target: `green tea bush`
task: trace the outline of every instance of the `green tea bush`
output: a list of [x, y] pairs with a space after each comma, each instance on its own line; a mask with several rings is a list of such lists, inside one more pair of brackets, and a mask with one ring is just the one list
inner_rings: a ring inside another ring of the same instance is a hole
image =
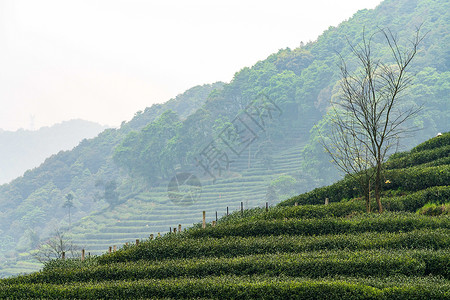
[[73, 268], [90, 267], [94, 266], [98, 264], [97, 257], [98, 256], [89, 256], [91, 257], [86, 257], [84, 261], [83, 260], [82, 262], [80, 258], [60, 259], [53, 259], [46, 262], [44, 264], [43, 270], [59, 269], [66, 268], [66, 269]]
[[215, 227], [208, 227], [204, 229], [198, 228], [193, 228], [186, 233], [193, 237], [214, 237], [218, 238], [228, 236], [256, 236], [279, 235], [285, 234], [292, 235], [317, 235], [347, 233], [371, 232], [385, 232], [408, 231], [425, 228], [433, 229], [440, 228], [450, 229], [450, 217], [444, 216], [437, 218], [433, 218], [407, 213], [398, 213], [386, 212], [383, 214], [366, 214], [350, 219], [340, 218], [307, 219], [267, 220], [256, 220], [219, 225]]
[[[112, 299], [163, 298], [186, 299], [202, 298], [227, 299], [448, 299], [450, 292], [450, 285], [448, 281], [430, 278], [405, 277], [388, 277], [389, 284], [384, 283], [385, 279], [374, 278], [368, 279], [359, 279], [339, 278], [335, 279], [283, 278], [273, 278], [249, 276], [222, 276], [197, 279], [193, 278], [179, 278], [158, 280], [152, 279], [129, 281], [79, 282], [68, 285], [40, 284], [22, 284], [0, 285], [0, 298], [39, 299]], [[387, 285], [380, 288], [373, 287], [374, 284]]]
[[245, 210], [243, 214], [239, 211], [235, 211], [229, 215], [224, 217], [219, 220], [219, 224], [223, 224], [236, 222], [240, 222], [252, 220], [269, 220], [289, 218], [305, 218], [309, 219], [314, 218], [343, 217], [355, 212], [365, 212], [366, 210], [364, 202], [356, 200], [354, 201], [350, 201], [335, 203], [331, 203], [328, 205], [311, 205], [289, 206], [288, 207], [280, 206], [271, 207], [267, 212], [265, 208], [257, 208]]
[[448, 215], [450, 215], [450, 203], [444, 204], [442, 204], [428, 203], [418, 210], [417, 213], [419, 214], [431, 216]]
[[[450, 181], [450, 165], [443, 165], [439, 166], [426, 167], [418, 166], [405, 169], [397, 169], [387, 170], [382, 174], [389, 183], [383, 183], [383, 190], [394, 189], [401, 189], [407, 191], [417, 191], [436, 186], [446, 186]], [[353, 178], [348, 177], [330, 186], [314, 189], [313, 191], [293, 197], [278, 204], [281, 206], [292, 206], [296, 202], [301, 205], [312, 204], [323, 204], [325, 198], [329, 198], [329, 202], [338, 202], [344, 199], [349, 199], [361, 197], [358, 182]]]
[[281, 206], [291, 206], [298, 202], [299, 205], [316, 204], [324, 204], [325, 198], [329, 198], [329, 202], [338, 202], [344, 199], [350, 199], [360, 197], [360, 192], [359, 185], [356, 179], [349, 177], [345, 178], [329, 186], [318, 188], [311, 191], [291, 198], [278, 204]]
[[450, 247], [450, 229], [444, 229], [431, 230], [426, 229], [407, 232], [396, 232], [392, 233], [386, 232], [370, 232], [351, 234], [344, 234], [313, 236], [290, 236], [286, 235], [257, 237], [247, 237], [231, 236], [219, 238], [204, 237], [200, 239], [195, 239], [180, 235], [143, 242], [137, 247], [131, 246], [110, 254], [98, 257], [98, 263], [103, 264], [132, 261], [145, 260], [155, 261], [165, 259], [204, 257], [231, 257], [255, 254], [294, 253], [309, 251], [347, 249], [351, 250], [388, 249], [445, 249]]
[[387, 170], [384, 174], [385, 178], [391, 183], [384, 184], [384, 189], [395, 189], [402, 188], [403, 190], [416, 191], [436, 186], [445, 186], [449, 184], [450, 180], [450, 165], [441, 165], [443, 166], [425, 167], [427, 168], [419, 167], [413, 167], [406, 169], [401, 169]]
[[402, 211], [415, 212], [426, 204], [428, 203], [437, 204], [435, 205], [443, 204], [449, 201], [450, 197], [450, 186], [438, 186], [429, 188], [413, 193], [400, 197], [390, 197], [382, 198], [382, 202], [384, 206], [387, 210], [394, 211]]
[[175, 277], [200, 277], [226, 275], [263, 275], [275, 277], [284, 276], [316, 278], [341, 275], [354, 276], [389, 276], [399, 274], [411, 276], [436, 275], [441, 275], [447, 278], [450, 274], [448, 270], [450, 259], [450, 250], [441, 251], [419, 250], [400, 250], [396, 251], [380, 250], [360, 251], [354, 252], [345, 250], [343, 251], [324, 251], [289, 254], [271, 254], [242, 256], [231, 258], [204, 258], [165, 260], [153, 262], [144, 261], [120, 263], [71, 269], [63, 268], [37, 273], [15, 280], [10, 280], [9, 283], [68, 283], [80, 281], [100, 281], [123, 280], [152, 279], [161, 279]]
[[[349, 201], [334, 202], [327, 205], [320, 204], [314, 205], [307, 204], [296, 206], [279, 206], [271, 207], [267, 212], [265, 208], [246, 209], [242, 215], [240, 211], [236, 211], [227, 216], [225, 216], [219, 220], [219, 224], [257, 220], [266, 220], [300, 218], [316, 218], [339, 217], [347, 216], [351, 214], [367, 212], [363, 198], [359, 198]], [[435, 203], [439, 204], [444, 203], [450, 199], [450, 186], [438, 186], [415, 192], [410, 192], [409, 194], [399, 197], [392, 197], [387, 196], [382, 198], [382, 202], [385, 208], [390, 211], [402, 211], [415, 212], [420, 208], [427, 203]], [[372, 208], [376, 207], [376, 202], [372, 198]]]
[[450, 156], [450, 144], [448, 144], [438, 148], [429, 149], [410, 153], [407, 155], [400, 157], [389, 158], [388, 162], [383, 166], [387, 169], [399, 169], [406, 168], [438, 160], [439, 159], [446, 158]]
[[446, 132], [441, 135], [428, 140], [425, 142], [415, 147], [410, 151], [411, 153], [438, 148], [445, 146], [450, 145], [450, 132]]
[[[417, 191], [435, 186], [446, 186], [450, 181], [450, 132], [438, 137], [434, 138], [416, 147], [409, 152], [398, 153], [391, 156], [388, 161], [384, 166], [385, 170], [382, 175], [391, 183], [382, 185], [384, 190], [401, 188], [406, 191]], [[346, 175], [345, 178], [329, 186], [317, 188], [307, 193], [293, 197], [278, 204], [281, 206], [288, 206], [292, 205], [296, 202], [301, 205], [310, 204], [323, 204], [326, 197], [331, 202], [338, 202], [344, 199], [349, 199], [361, 197], [359, 185], [356, 179]]]
[[439, 165], [450, 165], [450, 156], [446, 157], [445, 157], [437, 159], [433, 161], [431, 161], [427, 163], [422, 164], [422, 167], [441, 166]]

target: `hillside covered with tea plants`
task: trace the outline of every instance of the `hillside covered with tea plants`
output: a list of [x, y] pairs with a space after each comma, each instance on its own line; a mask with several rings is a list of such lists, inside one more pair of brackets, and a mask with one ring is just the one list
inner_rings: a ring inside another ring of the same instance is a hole
[[[450, 133], [446, 133], [417, 146], [410, 151], [393, 155], [384, 166], [386, 179], [383, 194], [384, 213], [366, 212], [365, 204], [354, 181], [348, 178], [287, 200], [274, 207], [263, 207], [234, 212], [219, 219], [217, 225], [207, 224], [205, 228], [200, 223], [179, 233], [173, 233], [142, 241], [137, 245], [124, 245], [115, 252], [85, 259], [53, 260], [39, 272], [0, 280], [0, 298], [77, 298], [88, 299], [109, 298], [242, 299], [450, 299]], [[329, 198], [329, 204], [324, 204], [324, 198]]]
[[[379, 34], [380, 28], [390, 29], [399, 39], [399, 45], [406, 48], [417, 27], [426, 35], [410, 68], [415, 79], [402, 100], [405, 107], [424, 107], [405, 127], [418, 129], [412, 137], [402, 141], [402, 150], [406, 150], [450, 128], [450, 59], [449, 1], [437, 0], [385, 0], [375, 8], [361, 10], [337, 26], [328, 28], [314, 41], [302, 43], [296, 49], [284, 48], [251, 66], [237, 70], [230, 82], [209, 84], [194, 87], [163, 104], [154, 105], [136, 113], [132, 120], [123, 123], [119, 128], [106, 130], [93, 139], [83, 141], [71, 151], [64, 151], [50, 157], [38, 167], [0, 187], [0, 278], [40, 269], [32, 254], [60, 229], [79, 247], [84, 247], [93, 254], [102, 254], [113, 243], [124, 243], [148, 236], [150, 232], [168, 232], [171, 227], [181, 224], [183, 228], [199, 220], [201, 211], [206, 210], [208, 223], [227, 210], [240, 209], [241, 202], [248, 208], [264, 205], [266, 201], [273, 205], [291, 197], [338, 180], [340, 176], [331, 164], [320, 143], [320, 132], [326, 132], [330, 121], [326, 116], [330, 106], [330, 100], [339, 98], [340, 64], [342, 57], [352, 68], [356, 62], [350, 46], [361, 44], [364, 32], [373, 36], [374, 58], [389, 63], [390, 49]], [[243, 149], [231, 149], [223, 142], [217, 143], [229, 158], [228, 164], [215, 165], [215, 174], [207, 174], [208, 167], [199, 164], [211, 143], [220, 140], [226, 129], [237, 134], [240, 124], [236, 122], [249, 106], [262, 98], [277, 106], [271, 118], [266, 118]], [[187, 204], [170, 198], [169, 184], [177, 175], [185, 173], [194, 174], [201, 183], [201, 195]], [[68, 194], [73, 196], [73, 207], [64, 206]], [[336, 201], [333, 195], [329, 201]]]

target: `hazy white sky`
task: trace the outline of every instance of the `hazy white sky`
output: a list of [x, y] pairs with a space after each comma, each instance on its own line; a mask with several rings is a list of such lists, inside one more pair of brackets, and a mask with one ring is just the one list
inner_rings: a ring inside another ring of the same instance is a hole
[[0, 0], [0, 129], [15, 130], [19, 128], [35, 129], [73, 118], [80, 118], [118, 127], [123, 120], [129, 120], [135, 112], [153, 104], [164, 102], [194, 85], [222, 81], [229, 82], [237, 71], [246, 66], [250, 66], [282, 48], [288, 47], [295, 48], [303, 41], [315, 40], [319, 34], [330, 26], [336, 26], [362, 8], [374, 8], [381, 0], [304, 0], [250, 1], [172, 0], [164, 1], [112, 0]]

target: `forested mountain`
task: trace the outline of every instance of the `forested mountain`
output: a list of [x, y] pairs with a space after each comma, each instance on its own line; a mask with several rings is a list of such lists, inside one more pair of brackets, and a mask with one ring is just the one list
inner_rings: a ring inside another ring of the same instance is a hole
[[95, 201], [98, 191], [95, 184], [100, 180], [114, 178], [119, 173], [117, 168], [112, 161], [110, 154], [120, 141], [132, 130], [139, 130], [152, 121], [163, 112], [170, 109], [184, 118], [203, 104], [206, 98], [212, 91], [222, 88], [223, 83], [215, 83], [191, 88], [184, 93], [162, 104], [156, 104], [142, 111], [137, 112], [131, 122], [123, 123], [120, 129], [108, 129], [101, 133], [96, 138], [83, 140], [78, 146], [69, 151], [62, 151], [46, 159], [40, 167], [26, 171], [24, 175], [7, 184], [0, 186], [0, 277], [8, 275], [35, 269], [36, 265], [33, 258], [27, 263], [17, 265], [18, 253], [33, 249], [42, 241], [53, 234], [54, 230], [67, 225], [67, 209], [63, 207], [66, 195], [70, 193], [74, 194], [73, 220], [77, 220], [105, 206], [103, 201]]
[[[423, 105], [422, 111], [408, 126], [417, 126], [420, 130], [403, 144], [404, 150], [450, 128], [449, 111], [450, 80], [449, 19], [450, 4], [446, 1], [416, 0], [386, 0], [373, 10], [362, 10], [337, 27], [330, 27], [315, 41], [294, 49], [283, 49], [250, 67], [238, 71], [230, 83], [209, 85], [194, 88], [163, 105], [155, 105], [138, 114], [129, 123], [123, 123], [120, 129], [108, 129], [94, 139], [84, 141], [74, 149], [51, 157], [41, 166], [8, 184], [0, 187], [0, 232], [4, 241], [0, 253], [12, 261], [20, 251], [25, 253], [51, 234], [56, 226], [68, 230], [67, 211], [62, 208], [65, 194], [71, 193], [75, 197], [71, 231], [74, 241], [98, 252], [105, 251], [108, 244], [146, 236], [152, 232], [162, 232], [179, 223], [188, 225], [197, 220], [202, 209], [212, 216], [215, 211], [224, 211], [228, 207], [235, 209], [242, 202], [249, 206], [262, 205], [268, 198], [272, 203], [330, 182], [340, 177], [318, 143], [318, 129], [328, 127], [325, 115], [331, 98], [338, 97], [340, 56], [352, 67], [356, 59], [351, 55], [350, 46], [361, 42], [363, 33], [374, 34], [381, 28], [388, 28], [400, 38], [400, 45], [407, 45], [416, 28], [422, 24], [422, 32], [428, 32], [414, 63], [415, 81], [405, 101], [411, 105]], [[202, 187], [201, 197], [190, 198], [190, 202], [172, 191], [169, 182], [172, 178], [179, 179], [176, 174], [194, 174]], [[388, 58], [389, 50], [381, 37], [374, 35], [373, 43], [377, 58]], [[244, 132], [246, 137], [244, 146], [235, 139]]]
[[97, 134], [106, 129], [106, 127], [96, 123], [82, 120], [70, 120], [48, 127], [43, 127], [36, 131], [24, 130], [23, 129], [13, 132], [0, 130], [0, 184], [6, 183], [22, 175], [27, 170], [37, 167], [49, 156], [63, 150], [69, 150], [76, 146], [82, 139], [94, 138]]

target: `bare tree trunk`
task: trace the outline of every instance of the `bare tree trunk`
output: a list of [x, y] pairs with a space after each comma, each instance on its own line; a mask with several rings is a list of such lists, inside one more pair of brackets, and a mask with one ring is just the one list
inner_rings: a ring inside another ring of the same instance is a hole
[[379, 213], [383, 213], [383, 209], [381, 201], [381, 161], [379, 162], [377, 162], [375, 180], [375, 196], [378, 208]]
[[350, 45], [352, 53], [357, 58], [358, 68], [351, 73], [342, 57], [340, 86], [341, 94], [338, 100], [334, 103], [331, 117], [332, 129], [328, 135], [329, 144], [323, 143], [325, 149], [330, 155], [337, 167], [352, 177], [361, 176], [358, 181], [362, 186], [360, 190], [365, 196], [367, 210], [370, 211], [370, 183], [374, 175], [375, 197], [379, 213], [383, 213], [383, 207], [381, 201], [382, 177], [382, 164], [398, 142], [399, 138], [412, 130], [403, 124], [421, 110], [414, 105], [405, 106], [402, 101], [402, 97], [406, 89], [411, 85], [412, 77], [408, 71], [411, 62], [417, 53], [419, 45], [425, 35], [420, 35], [420, 26], [416, 31], [409, 47], [405, 49], [399, 46], [397, 37], [389, 30], [380, 30], [391, 53], [392, 62], [384, 62], [374, 57], [371, 43], [373, 35], [367, 40], [363, 31], [363, 44], [354, 46]]
[[367, 174], [361, 174], [359, 180], [360, 190], [364, 198], [365, 202], [366, 210], [368, 213], [371, 211], [370, 204], [370, 179]]
[[364, 194], [366, 206], [366, 210], [368, 214], [369, 213], [371, 212], [371, 205], [370, 200], [371, 202], [370, 195], [370, 190], [371, 186], [370, 177], [365, 184], [364, 182], [365, 191], [364, 189]]

